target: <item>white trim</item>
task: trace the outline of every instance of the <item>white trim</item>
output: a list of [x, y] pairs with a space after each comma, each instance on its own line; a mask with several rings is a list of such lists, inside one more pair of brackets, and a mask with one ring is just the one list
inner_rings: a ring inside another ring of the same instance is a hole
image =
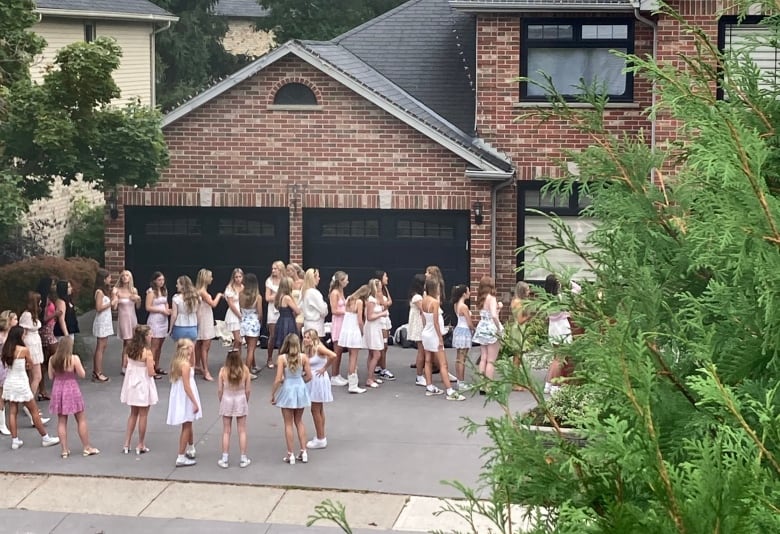
[[403, 122], [483, 171], [502, 173], [506, 171], [483, 159], [416, 117], [404, 111], [321, 59], [292, 40], [279, 47], [205, 91], [169, 113], [163, 118], [162, 127], [166, 127], [195, 109], [255, 74], [264, 68], [289, 54], [296, 56]]
[[36, 11], [39, 15], [45, 16], [69, 18], [89, 18], [101, 20], [126, 20], [150, 22], [161, 21], [175, 22], [179, 20], [179, 17], [171, 15], [145, 14], [126, 13], [116, 12], [105, 12], [85, 10], [70, 10], [46, 8], [37, 8]]

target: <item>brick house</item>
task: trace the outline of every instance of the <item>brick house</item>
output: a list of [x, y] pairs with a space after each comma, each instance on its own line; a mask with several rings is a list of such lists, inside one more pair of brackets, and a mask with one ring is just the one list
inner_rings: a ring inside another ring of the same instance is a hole
[[[528, 106], [545, 106], [544, 96], [532, 85], [520, 84], [513, 78], [545, 70], [564, 94], [581, 77], [606, 82], [611, 98], [606, 121], [618, 130], [652, 132], [651, 143], [660, 143], [674, 135], [674, 123], [660, 116], [652, 123], [642, 113], [654, 100], [651, 84], [622, 72], [623, 63], [607, 52], [613, 48], [675, 61], [692, 43], [675, 20], [650, 14], [651, 5], [623, 0], [413, 0], [328, 42], [289, 41], [165, 116], [164, 126], [172, 161], [162, 181], [150, 190], [120, 190], [118, 219], [107, 222], [107, 266], [115, 272], [127, 265], [142, 282], [154, 269], [168, 270], [168, 279], [209, 266], [215, 273], [217, 291], [223, 288], [234, 265], [265, 278], [274, 259], [292, 260], [321, 269], [324, 287], [333, 271], [343, 268], [358, 285], [379, 269], [387, 270], [395, 297], [394, 324], [405, 322], [405, 296], [411, 276], [433, 263], [442, 266], [447, 284], [469, 283], [473, 288], [484, 274], [496, 275], [501, 300], [508, 301], [520, 260], [513, 251], [530, 236], [549, 232], [539, 217], [524, 214], [526, 206], [559, 213], [585, 235], [591, 222], [578, 219], [580, 198], [552, 199], [539, 197], [540, 178], [560, 173], [550, 161], [567, 149], [583, 148], [588, 141], [563, 124], [532, 125], [513, 119]], [[720, 6], [716, 0], [687, 0], [669, 2], [716, 37], [723, 26], [713, 15]], [[541, 279], [545, 272], [523, 273], [526, 279]]]

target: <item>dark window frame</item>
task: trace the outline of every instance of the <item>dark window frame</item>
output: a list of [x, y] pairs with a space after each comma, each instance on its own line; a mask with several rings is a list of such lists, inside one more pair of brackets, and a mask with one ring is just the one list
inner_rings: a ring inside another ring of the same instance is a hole
[[[529, 48], [555, 48], [570, 49], [593, 48], [607, 48], [612, 49], [625, 48], [628, 54], [633, 54], [635, 50], [635, 27], [633, 19], [624, 17], [614, 18], [523, 18], [521, 26], [521, 53], [520, 76], [529, 77], [528, 67], [528, 58]], [[627, 37], [623, 39], [582, 39], [582, 28], [586, 25], [627, 25]], [[573, 35], [571, 39], [528, 39], [528, 27], [537, 25], [571, 25], [573, 29]], [[609, 95], [609, 100], [615, 102], [634, 102], [634, 78], [632, 72], [626, 72], [626, 92], [621, 95]], [[520, 101], [535, 102], [544, 102], [548, 100], [547, 95], [528, 95], [528, 82], [520, 82]], [[573, 94], [563, 94], [566, 101], [576, 101], [579, 95]]]
[[96, 26], [95, 22], [88, 21], [84, 23], [84, 40], [86, 43], [90, 43], [94, 41], [97, 37]]
[[[736, 15], [725, 15], [719, 18], [718, 23], [717, 45], [718, 49], [721, 53], [725, 51], [726, 39], [726, 30], [728, 26], [738, 24], [753, 25], [760, 24], [765, 17], [764, 15], [750, 15], [743, 17], [740, 21], [740, 17]], [[716, 98], [720, 100], [724, 99], [724, 94], [721, 82], [724, 74], [721, 66], [719, 64], [718, 69], [718, 86], [716, 90]]]
[[289, 82], [278, 88], [274, 95], [272, 104], [276, 106], [318, 106], [319, 102], [316, 94], [313, 89], [306, 84], [299, 82]]

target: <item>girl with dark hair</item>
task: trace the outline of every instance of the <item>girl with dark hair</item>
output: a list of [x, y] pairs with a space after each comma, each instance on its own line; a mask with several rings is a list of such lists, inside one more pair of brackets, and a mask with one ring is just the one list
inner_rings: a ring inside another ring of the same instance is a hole
[[[41, 328], [39, 331], [44, 357], [43, 368], [47, 368], [50, 356], [53, 355], [57, 347], [57, 340], [53, 333], [54, 325], [56, 321], [56, 309], [55, 305], [56, 295], [56, 279], [49, 277], [45, 277], [40, 280], [37, 287], [37, 291], [41, 296], [41, 307], [39, 311], [39, 318], [41, 322]], [[46, 390], [45, 383], [45, 374], [42, 373], [42, 378], [39, 387], [38, 394], [45, 396], [49, 396]]]
[[503, 327], [499, 319], [499, 315], [502, 305], [495, 297], [496, 287], [494, 279], [488, 276], [483, 276], [478, 287], [478, 306], [480, 310], [480, 320], [475, 330], [473, 341], [480, 344], [480, 360], [479, 369], [481, 374], [490, 379], [494, 377], [494, 366], [499, 350], [499, 342]]
[[453, 333], [453, 340], [452, 345], [457, 351], [455, 370], [458, 383], [458, 390], [465, 391], [471, 387], [464, 382], [465, 376], [465, 362], [467, 361], [469, 352], [472, 346], [472, 337], [474, 328], [472, 320], [470, 308], [467, 302], [470, 296], [470, 290], [468, 286], [461, 284], [455, 286], [451, 292], [451, 298], [458, 321]]
[[146, 290], [145, 301], [145, 308], [148, 313], [146, 325], [150, 327], [151, 339], [150, 349], [153, 355], [156, 379], [162, 378], [167, 372], [163, 370], [160, 364], [161, 358], [161, 348], [168, 334], [169, 324], [169, 318], [171, 311], [168, 304], [167, 289], [165, 282], [165, 277], [163, 273], [157, 271], [152, 274], [150, 281], [150, 287]]
[[109, 337], [114, 334], [112, 314], [112, 309], [117, 303], [116, 294], [111, 291], [111, 275], [106, 269], [99, 269], [96, 276], [94, 297], [96, 312], [92, 328], [96, 341], [96, 345], [93, 360], [92, 380], [96, 382], [106, 382], [110, 380], [103, 372], [103, 358]]
[[[19, 319], [19, 325], [25, 329], [23, 340], [26, 346], [30, 352], [33, 364], [28, 371], [28, 375], [30, 382], [30, 386], [33, 392], [37, 392], [42, 378], [42, 366], [44, 359], [44, 355], [39, 330], [41, 326], [39, 315], [41, 297], [37, 292], [29, 291], [27, 295], [27, 304]], [[48, 395], [44, 396], [38, 393], [37, 400], [39, 402], [50, 399]]]
[[413, 279], [410, 291], [409, 310], [407, 333], [407, 339], [416, 343], [417, 351], [415, 366], [417, 371], [415, 385], [425, 387], [427, 382], [424, 375], [425, 353], [421, 339], [423, 324], [423, 319], [421, 305], [425, 291], [426, 274], [416, 274]]
[[57, 321], [56, 319], [53, 332], [55, 336], [58, 340], [63, 337], [68, 336], [74, 339], [76, 333], [79, 333], [79, 327], [74, 305], [72, 302], [72, 294], [73, 290], [72, 285], [68, 280], [59, 280], [56, 285], [56, 292], [57, 298], [55, 304]]
[[153, 354], [149, 347], [152, 339], [150, 327], [146, 325], [139, 325], [135, 328], [127, 350], [128, 364], [120, 393], [120, 401], [131, 408], [127, 423], [123, 450], [123, 454], [129, 454], [131, 437], [138, 426], [138, 442], [135, 450], [137, 455], [149, 452], [145, 440], [149, 410], [151, 405], [158, 404], [158, 394], [154, 380], [155, 372]]
[[395, 380], [395, 376], [387, 367], [386, 358], [387, 354], [389, 333], [392, 327], [389, 310], [393, 302], [388, 289], [388, 276], [386, 271], [378, 270], [375, 273], [375, 277], [380, 283], [380, 289], [379, 302], [383, 307], [387, 314], [380, 319], [380, 323], [382, 327], [382, 334], [384, 341], [384, 347], [380, 353], [380, 357], [377, 366], [373, 371], [380, 379], [392, 381]]
[[256, 365], [255, 358], [256, 349], [260, 335], [263, 316], [262, 306], [263, 301], [259, 291], [259, 283], [255, 274], [251, 273], [247, 273], [244, 279], [244, 284], [243, 289], [239, 295], [239, 302], [241, 314], [240, 331], [241, 336], [245, 339], [247, 345], [246, 364], [247, 368], [250, 369], [250, 377], [253, 381], [258, 378], [259, 370]]
[[12, 438], [11, 449], [16, 450], [23, 446], [23, 442], [18, 436], [17, 416], [20, 403], [32, 414], [33, 423], [42, 438], [42, 446], [47, 447], [59, 444], [59, 438], [49, 436], [45, 429], [27, 377], [26, 367], [33, 364], [29, 350], [25, 346], [23, 341], [24, 329], [18, 325], [10, 328], [2, 350], [2, 363], [7, 369], [2, 396], [5, 401], [10, 403], [9, 418], [9, 425]]
[[426, 396], [433, 396], [443, 394], [442, 390], [432, 384], [432, 362], [435, 357], [439, 365], [441, 377], [446, 390], [446, 400], [451, 401], [462, 401], [466, 399], [455, 390], [449, 377], [443, 339], [444, 321], [439, 301], [439, 289], [437, 280], [429, 278], [425, 284], [426, 294], [421, 304], [423, 315], [423, 324], [422, 341], [425, 351], [425, 362]]

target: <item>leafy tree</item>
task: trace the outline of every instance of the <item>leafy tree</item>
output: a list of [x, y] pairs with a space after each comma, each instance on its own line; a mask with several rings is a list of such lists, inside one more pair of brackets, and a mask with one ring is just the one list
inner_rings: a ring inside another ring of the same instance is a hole
[[29, 0], [9, 0], [0, 7], [0, 72], [0, 192], [5, 200], [0, 206], [0, 240], [5, 238], [32, 201], [48, 197], [56, 175], [67, 185], [79, 176], [104, 192], [122, 185], [147, 186], [156, 182], [162, 169], [168, 164], [168, 154], [160, 127], [160, 114], [136, 103], [121, 107], [110, 104], [121, 95], [111, 73], [118, 67], [121, 51], [114, 39], [100, 38], [91, 43], [77, 42], [60, 49], [56, 55], [54, 65], [38, 85], [30, 80], [29, 69], [33, 57], [46, 44], [29, 30], [36, 20]]
[[257, 28], [274, 31], [276, 43], [283, 43], [291, 39], [329, 40], [405, 2], [407, 0], [258, 0], [261, 5], [270, 10], [270, 14], [258, 21]]
[[157, 66], [157, 98], [159, 106], [163, 109], [173, 108], [178, 103], [197, 93], [214, 81], [241, 68], [251, 60], [248, 56], [234, 55], [226, 51], [221, 42], [228, 29], [227, 20], [213, 15], [213, 10], [216, 0], [152, 0], [160, 7], [178, 16], [180, 20], [156, 36]]

